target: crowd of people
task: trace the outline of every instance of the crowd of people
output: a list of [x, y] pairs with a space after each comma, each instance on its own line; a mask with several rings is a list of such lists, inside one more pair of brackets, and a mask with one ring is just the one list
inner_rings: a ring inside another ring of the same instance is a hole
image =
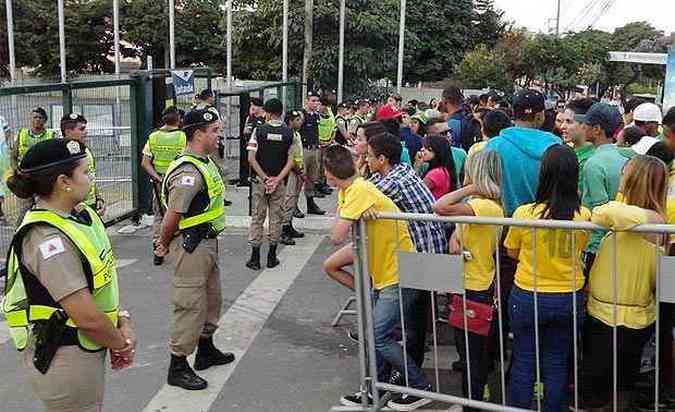
[[[507, 348], [507, 405], [529, 409], [537, 398], [547, 411], [567, 409], [577, 393], [579, 409], [600, 409], [613, 403], [613, 357], [618, 358], [618, 408], [628, 405], [645, 410], [655, 409], [654, 376], [636, 390], [643, 350], [654, 335], [657, 310], [660, 317], [659, 408], [675, 405], [672, 389], [672, 305], [656, 302], [655, 288], [657, 249], [669, 254], [669, 239], [666, 235], [622, 232], [639, 224], [675, 222], [671, 169], [675, 144], [675, 108], [663, 115], [660, 106], [634, 98], [626, 102], [623, 117], [618, 107], [586, 97], [573, 98], [558, 109], [549, 108], [542, 92], [526, 89], [517, 92], [509, 103], [495, 94], [465, 99], [459, 87], [447, 87], [435, 107], [411, 100], [405, 107], [396, 95], [379, 105], [366, 101], [340, 106], [337, 133], [343, 135], [322, 148], [321, 160], [327, 183], [338, 190], [337, 218], [331, 236], [338, 249], [323, 263], [326, 274], [350, 289], [355, 281], [349, 267], [354, 261], [349, 230], [358, 219], [367, 220], [369, 273], [372, 279], [373, 319], [379, 381], [407, 385], [416, 389], [431, 390], [431, 385], [422, 371], [430, 306], [429, 293], [399, 287], [398, 251], [463, 255], [465, 294], [448, 296], [449, 317], [460, 359], [452, 367], [462, 372], [463, 396], [476, 400], [490, 400], [484, 387], [498, 357], [498, 319], [502, 321]], [[377, 219], [379, 211], [411, 213], [434, 213], [443, 216], [511, 217], [520, 220], [551, 220], [593, 222], [608, 229], [591, 232], [466, 224], [458, 225], [417, 221], [408, 222]], [[403, 394], [387, 403], [394, 410], [415, 410], [431, 400]], [[361, 404], [361, 393], [342, 397], [344, 406]], [[405, 323], [407, 358], [399, 344], [402, 315]], [[464, 308], [479, 318], [469, 326], [462, 321]], [[575, 355], [579, 364], [577, 389], [572, 386]], [[618, 354], [610, 351], [616, 326]], [[497, 296], [497, 273], [501, 287]], [[493, 307], [498, 299], [501, 312]]]

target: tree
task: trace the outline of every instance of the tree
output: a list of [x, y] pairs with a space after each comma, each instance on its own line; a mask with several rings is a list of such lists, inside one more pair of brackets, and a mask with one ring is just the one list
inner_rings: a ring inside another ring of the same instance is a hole
[[463, 60], [457, 68], [456, 73], [456, 79], [462, 82], [463, 87], [470, 88], [494, 88], [508, 92], [513, 92], [513, 81], [509, 74], [503, 57], [497, 52], [493, 50], [489, 50], [486, 45], [482, 44], [475, 49], [466, 53]]
[[494, 0], [475, 0], [475, 6], [474, 19], [472, 23], [471, 34], [471, 40], [474, 45], [484, 44], [489, 48], [494, 48], [503, 35], [508, 31], [509, 24], [503, 20], [504, 16], [504, 11], [497, 8], [494, 4]]
[[[114, 63], [108, 58], [113, 48], [112, 17], [112, 8], [107, 0], [66, 0], [64, 4], [67, 66], [70, 77], [79, 73], [101, 73], [113, 71]], [[56, 77], [60, 70], [58, 23], [56, 2], [48, 2], [36, 0], [24, 0], [13, 3], [17, 67], [33, 67], [38, 75], [49, 77]], [[2, 33], [7, 33], [5, 23], [3, 19]], [[123, 53], [129, 53], [129, 49], [123, 49]], [[5, 34], [1, 40], [6, 41]]]

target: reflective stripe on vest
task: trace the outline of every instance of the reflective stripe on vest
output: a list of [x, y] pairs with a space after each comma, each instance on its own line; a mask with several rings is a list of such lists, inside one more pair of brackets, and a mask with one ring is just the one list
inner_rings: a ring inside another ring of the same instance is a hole
[[[70, 240], [87, 260], [92, 276], [92, 295], [97, 308], [109, 317], [113, 325], [117, 326], [118, 319], [119, 291], [115, 260], [103, 223], [93, 209], [83, 206], [92, 221], [90, 225], [60, 216], [54, 212], [45, 210], [32, 210], [27, 213], [17, 233], [24, 233], [20, 228], [37, 223], [44, 223], [56, 228]], [[55, 311], [64, 311], [60, 308], [38, 304], [30, 304], [22, 277], [33, 275], [20, 273], [17, 254], [14, 248], [23, 246], [13, 242], [9, 254], [6, 291], [2, 306], [10, 333], [17, 349], [22, 350], [27, 346], [30, 336], [30, 324], [36, 321], [49, 319]], [[96, 351], [104, 349], [78, 329], [77, 334], [80, 348], [89, 351]], [[69, 318], [65, 324], [69, 327], [77, 329], [77, 325]]]
[[19, 130], [18, 139], [18, 161], [20, 162], [30, 148], [36, 144], [42, 141], [50, 139], [54, 137], [54, 132], [51, 130], [44, 130], [41, 134], [37, 135], [33, 135], [28, 128], [23, 128]]
[[169, 176], [180, 166], [186, 163], [194, 165], [200, 173], [203, 179], [207, 189], [209, 200], [209, 205], [207, 209], [197, 215], [188, 217], [182, 216], [179, 222], [179, 230], [183, 230], [206, 223], [209, 223], [215, 232], [219, 233], [224, 229], [225, 225], [224, 192], [224, 186], [220, 172], [216, 164], [209, 158], [207, 162], [190, 154], [183, 154], [171, 163], [166, 172], [166, 177], [163, 182], [161, 198], [163, 205], [167, 208], [167, 196]]
[[149, 149], [152, 154], [152, 162], [155, 169], [159, 174], [164, 175], [172, 161], [184, 151], [186, 144], [186, 135], [181, 129], [170, 130], [160, 129], [149, 135], [148, 144]]

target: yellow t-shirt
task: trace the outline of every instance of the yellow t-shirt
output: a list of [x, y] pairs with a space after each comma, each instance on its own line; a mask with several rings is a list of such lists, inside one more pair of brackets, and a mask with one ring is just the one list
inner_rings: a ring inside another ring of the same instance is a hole
[[[415, 250], [405, 221], [384, 220], [378, 219], [367, 222], [369, 272], [373, 280], [373, 285], [376, 291], [399, 283], [399, 271], [397, 251], [413, 252]], [[338, 192], [338, 212], [340, 218], [350, 220], [358, 220], [366, 210], [372, 207], [379, 212], [400, 212], [399, 208], [386, 196], [382, 193], [370, 182], [358, 176], [350, 186]]]
[[[462, 239], [463, 249], [471, 253], [471, 259], [465, 260], [465, 288], [474, 291], [485, 291], [491, 286], [495, 273], [495, 266], [494, 255], [497, 248], [501, 230], [500, 226], [493, 226], [473, 224], [462, 225]], [[489, 199], [473, 198], [467, 202], [477, 217], [489, 217], [504, 218], [503, 209], [499, 203]]]
[[[649, 242], [639, 233], [616, 232], [616, 260], [617, 276], [616, 280], [617, 304], [617, 325], [635, 329], [642, 329], [655, 322], [656, 311], [655, 300], [656, 264], [656, 245]], [[601, 241], [589, 278], [588, 313], [609, 326], [614, 326], [614, 290], [615, 280], [613, 275], [614, 267], [614, 241], [610, 233]], [[616, 202], [611, 202], [593, 209], [592, 222], [618, 230], [624, 230], [640, 224], [646, 224], [648, 220], [647, 211], [639, 207]]]
[[[584, 231], [572, 231], [560, 229], [536, 229], [536, 280], [538, 292], [559, 293], [566, 293], [581, 289], [584, 285], [583, 266], [581, 258], [581, 253], [588, 239], [588, 233]], [[522, 227], [511, 227], [504, 243], [507, 249], [519, 249], [519, 260], [515, 276], [515, 283], [519, 288], [530, 291], [534, 291], [533, 248], [532, 250], [533, 229]], [[526, 204], [517, 208], [513, 215], [513, 219], [530, 220], [539, 219], [544, 208], [542, 205]], [[587, 208], [581, 207], [580, 211], [575, 213], [574, 220], [581, 222], [590, 220], [591, 214]], [[576, 250], [572, 251], [572, 232], [576, 237], [575, 244]]]

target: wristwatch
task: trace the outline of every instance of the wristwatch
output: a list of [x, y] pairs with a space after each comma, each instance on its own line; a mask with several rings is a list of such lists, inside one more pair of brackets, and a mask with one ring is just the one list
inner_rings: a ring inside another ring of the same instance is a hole
[[131, 315], [130, 315], [129, 311], [125, 310], [118, 312], [118, 317], [123, 318], [125, 318], [129, 320], [131, 319]]

